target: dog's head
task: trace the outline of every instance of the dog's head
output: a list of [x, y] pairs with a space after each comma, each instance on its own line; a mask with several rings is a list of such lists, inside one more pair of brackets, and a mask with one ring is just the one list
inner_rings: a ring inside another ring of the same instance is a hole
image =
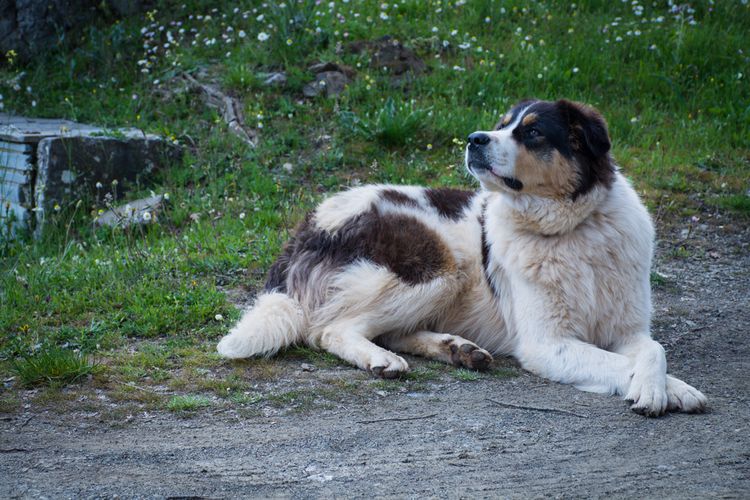
[[469, 135], [466, 153], [466, 166], [487, 190], [523, 193], [556, 199], [575, 199], [579, 196], [585, 194], [597, 185], [609, 186], [615, 172], [609, 153], [610, 142], [605, 121], [597, 111], [585, 105], [565, 100], [553, 102], [532, 100], [520, 102], [504, 115], [492, 131], [478, 131]]

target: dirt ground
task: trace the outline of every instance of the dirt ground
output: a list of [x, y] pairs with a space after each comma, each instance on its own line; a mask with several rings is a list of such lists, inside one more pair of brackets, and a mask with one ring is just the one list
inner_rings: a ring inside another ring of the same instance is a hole
[[[630, 412], [626, 403], [614, 397], [585, 393], [520, 372], [516, 378], [484, 377], [470, 383], [444, 376], [418, 391], [374, 391], [342, 397], [333, 403], [295, 411], [267, 406], [252, 414], [231, 409], [199, 411], [188, 417], [163, 412], [139, 414], [119, 422], [104, 421], [95, 413], [29, 409], [0, 419], [0, 497], [67, 498], [92, 497], [258, 497], [517, 498], [543, 497], [750, 498], [750, 393], [748, 324], [750, 320], [750, 230], [742, 224], [713, 220], [707, 225], [662, 231], [655, 270], [660, 273], [654, 292], [654, 336], [666, 346], [670, 372], [701, 389], [709, 398], [710, 410], [702, 415], [671, 414], [660, 419], [648, 419]], [[346, 366], [309, 372], [292, 365], [294, 383], [315, 388], [323, 376], [354, 377], [358, 373]], [[280, 360], [289, 366], [300, 361]]]

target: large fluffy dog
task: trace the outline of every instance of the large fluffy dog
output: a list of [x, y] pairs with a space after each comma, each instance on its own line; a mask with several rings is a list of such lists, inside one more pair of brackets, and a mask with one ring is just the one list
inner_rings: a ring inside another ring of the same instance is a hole
[[327, 199], [302, 222], [270, 271], [264, 292], [217, 349], [229, 359], [270, 354], [294, 342], [317, 346], [382, 377], [395, 377], [409, 369], [405, 360], [392, 351], [415, 354], [471, 368], [485, 368], [492, 360], [490, 353], [513, 355], [527, 371], [589, 391], [618, 394], [633, 402], [633, 411], [656, 416], [668, 411], [703, 411], [707, 400], [701, 392], [666, 373], [665, 350], [650, 337], [650, 268], [654, 232], [648, 213], [609, 155], [610, 143], [605, 122], [593, 108], [564, 100], [555, 102], [523, 101], [506, 114], [494, 130], [470, 134], [465, 165], [483, 186], [479, 192], [409, 186], [375, 185], [355, 188]]

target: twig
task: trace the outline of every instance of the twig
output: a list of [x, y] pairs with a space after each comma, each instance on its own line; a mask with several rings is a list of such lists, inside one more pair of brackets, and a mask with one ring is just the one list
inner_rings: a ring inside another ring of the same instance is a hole
[[389, 421], [406, 421], [431, 418], [437, 416], [437, 414], [431, 414], [427, 415], [411, 417], [396, 417], [380, 419], [373, 420], [357, 421], [356, 423], [362, 424], [366, 424], [382, 422]]
[[33, 415], [31, 416], [30, 416], [18, 427], [21, 428], [22, 428], [26, 426], [34, 417]]
[[205, 97], [206, 104], [219, 110], [223, 119], [231, 131], [242, 140], [254, 148], [256, 145], [256, 133], [245, 125], [241, 104], [235, 99], [225, 94], [215, 86], [200, 82], [187, 73], [183, 73], [182, 78], [187, 81], [190, 86], [201, 91]]
[[574, 416], [578, 418], [587, 418], [587, 416], [572, 412], [564, 410], [559, 409], [538, 407], [526, 406], [512, 404], [499, 402], [491, 399], [486, 400], [499, 406], [513, 409], [517, 409], [533, 411], [553, 413], [563, 414], [565, 415]]

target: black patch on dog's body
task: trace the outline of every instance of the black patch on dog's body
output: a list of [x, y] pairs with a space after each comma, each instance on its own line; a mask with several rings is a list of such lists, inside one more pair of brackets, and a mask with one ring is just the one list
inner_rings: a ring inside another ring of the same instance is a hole
[[496, 297], [500, 296], [499, 290], [497, 290], [491, 277], [489, 266], [490, 260], [490, 246], [487, 240], [486, 229], [486, 202], [482, 204], [482, 209], [478, 219], [481, 231], [481, 249], [483, 273], [488, 285]]
[[380, 194], [382, 199], [386, 200], [396, 205], [409, 206], [418, 208], [420, 205], [416, 200], [409, 196], [397, 190], [393, 189], [384, 189]]
[[447, 188], [439, 188], [437, 189], [426, 189], [425, 193], [430, 203], [438, 212], [442, 216], [454, 220], [460, 219], [466, 207], [470, 205], [471, 201], [476, 192]]
[[266, 289], [293, 293], [295, 288], [307, 286], [308, 278], [314, 269], [323, 266], [323, 273], [334, 272], [359, 260], [365, 260], [387, 268], [403, 281], [411, 285], [428, 282], [454, 267], [453, 260], [447, 248], [438, 235], [414, 217], [401, 214], [382, 214], [374, 206], [371, 210], [350, 219], [340, 228], [332, 233], [317, 227], [310, 216], [302, 223], [269, 273]]

